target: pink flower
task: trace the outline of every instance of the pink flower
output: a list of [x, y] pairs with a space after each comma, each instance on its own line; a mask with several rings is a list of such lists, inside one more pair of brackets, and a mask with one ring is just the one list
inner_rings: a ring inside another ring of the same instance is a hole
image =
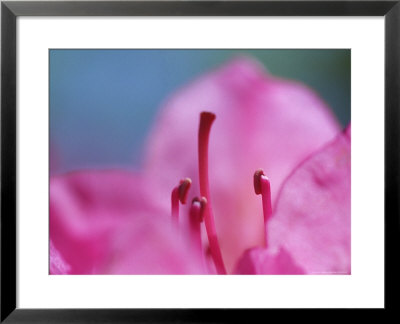
[[[197, 165], [197, 130], [193, 127], [197, 122], [200, 112], [206, 109], [212, 110], [217, 116], [210, 141], [210, 189], [213, 202], [215, 220], [220, 246], [228, 271], [232, 271], [239, 257], [249, 248], [264, 245], [264, 227], [261, 204], [252, 190], [253, 172], [262, 167], [271, 182], [272, 206], [277, 205], [278, 192], [287, 176], [305, 159], [331, 141], [339, 133], [339, 127], [327, 107], [312, 91], [297, 83], [279, 79], [265, 73], [256, 62], [246, 59], [238, 59], [192, 83], [172, 97], [161, 111], [161, 115], [156, 123], [147, 146], [149, 151], [146, 167], [148, 173], [157, 178], [160, 192], [164, 192], [173, 185], [178, 177], [187, 176], [193, 180], [193, 195], [200, 195], [199, 189]], [[342, 216], [350, 218], [349, 213]], [[342, 193], [349, 196], [349, 191]], [[163, 204], [168, 205], [166, 198]]]
[[[192, 83], [172, 97], [163, 109], [149, 138], [144, 171], [139, 175], [115, 171], [73, 173], [52, 178], [50, 186], [50, 273], [256, 273], [281, 274], [318, 273], [350, 273], [350, 128], [345, 135], [338, 135], [339, 127], [327, 108], [310, 90], [299, 84], [278, 79], [266, 74], [258, 64], [247, 59], [238, 59]], [[256, 171], [255, 188], [262, 197], [263, 204], [253, 191], [253, 173], [261, 167], [265, 172]], [[194, 197], [199, 197], [182, 208], [181, 203]], [[210, 110], [214, 113], [203, 113], [198, 131], [199, 115], [204, 110]], [[201, 223], [204, 218], [207, 237]]]

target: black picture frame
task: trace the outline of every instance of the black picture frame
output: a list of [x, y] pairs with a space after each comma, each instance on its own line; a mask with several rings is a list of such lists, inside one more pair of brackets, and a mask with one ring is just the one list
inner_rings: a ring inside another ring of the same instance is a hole
[[[20, 16], [384, 16], [385, 22], [385, 309], [368, 312], [368, 317], [385, 314], [397, 310], [396, 297], [399, 287], [399, 274], [396, 265], [399, 254], [400, 240], [399, 197], [399, 162], [400, 148], [399, 144], [400, 106], [400, 1], [394, 1], [115, 1], [1, 1], [1, 8], [1, 318], [1, 322], [10, 323], [80, 323], [99, 322], [103, 323], [156, 322], [236, 322], [245, 316], [250, 321], [267, 320], [266, 316], [279, 310], [210, 309], [206, 310], [182, 309], [28, 309], [16, 308], [16, 179], [16, 112], [16, 48], [17, 40], [16, 19]], [[295, 310], [302, 316], [309, 317], [308, 310]], [[353, 313], [358, 310], [346, 310]]]

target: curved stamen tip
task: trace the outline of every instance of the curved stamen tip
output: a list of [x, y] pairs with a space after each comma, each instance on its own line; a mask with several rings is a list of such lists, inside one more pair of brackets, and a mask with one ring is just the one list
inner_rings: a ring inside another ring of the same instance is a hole
[[203, 196], [200, 200], [198, 197], [194, 197], [192, 201], [192, 208], [196, 208], [199, 210], [197, 218], [198, 217], [198, 222], [203, 222], [204, 218], [204, 214], [207, 202], [207, 199], [204, 197]]
[[200, 120], [206, 122], [211, 123], [216, 119], [216, 115], [215, 114], [211, 112], [210, 112], [205, 111], [201, 112], [200, 116]]
[[185, 204], [187, 200], [189, 190], [192, 182], [190, 178], [186, 178], [182, 180], [181, 180], [179, 184], [178, 190], [179, 194], [179, 201], [183, 204]]
[[261, 176], [265, 176], [264, 171], [262, 169], [258, 169], [254, 174], [254, 188], [256, 195], [258, 195], [262, 193], [261, 186]]
[[268, 182], [269, 182], [269, 180], [267, 176], [265, 175], [263, 170], [262, 169], [258, 169], [254, 174], [254, 189], [256, 194], [259, 195], [262, 193], [261, 180]]

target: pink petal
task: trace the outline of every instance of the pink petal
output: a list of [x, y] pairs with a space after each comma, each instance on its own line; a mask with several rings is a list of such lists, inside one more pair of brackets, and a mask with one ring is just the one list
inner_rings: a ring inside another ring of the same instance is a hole
[[[156, 273], [202, 273], [201, 260], [197, 260], [188, 243], [180, 237], [167, 218], [160, 216], [166, 212], [158, 209], [152, 201], [153, 196], [147, 183], [137, 176], [127, 172], [107, 171], [91, 171], [70, 174], [62, 176], [52, 177], [50, 185], [50, 238], [54, 246], [70, 268], [68, 273], [74, 274], [143, 273], [147, 274]], [[51, 253], [51, 265], [54, 260]]]
[[128, 224], [124, 227], [114, 234], [114, 238], [110, 243], [113, 257], [107, 266], [107, 273], [118, 274], [172, 274], [176, 275], [183, 274], [207, 274], [207, 270], [193, 248], [190, 241], [186, 240], [175, 228], [171, 222], [164, 218], [150, 217], [147, 215], [142, 218]]
[[253, 174], [256, 169], [263, 168], [271, 180], [273, 200], [275, 199], [279, 188], [286, 177], [298, 163], [335, 136], [338, 131], [338, 126], [325, 104], [309, 89], [299, 83], [278, 79], [266, 73], [257, 62], [244, 58], [240, 58], [200, 78], [179, 91], [167, 102], [156, 123], [148, 143], [147, 160], [145, 164], [148, 174], [157, 179], [159, 191], [165, 196], [163, 203], [166, 209], [169, 205], [168, 194], [180, 178], [189, 177], [193, 180], [191, 195], [198, 195], [197, 136], [200, 111], [213, 111], [217, 117], [211, 132], [210, 145], [210, 177], [211, 195], [215, 211], [216, 225], [225, 262], [231, 271], [238, 257], [247, 249], [263, 242], [263, 219], [260, 199], [254, 195], [252, 182]]
[[256, 274], [279, 275], [293, 275], [304, 274], [304, 270], [295, 263], [292, 257], [285, 249], [281, 249], [278, 251], [272, 252], [268, 249], [254, 248], [246, 251], [239, 261], [235, 270], [234, 274]]
[[349, 138], [350, 141], [351, 139], [351, 125], [349, 124], [345, 131], [345, 135]]
[[70, 270], [70, 267], [66, 262], [59, 252], [54, 246], [54, 245], [50, 239], [50, 245], [49, 249], [50, 255], [50, 266], [49, 268], [50, 274], [68, 274]]
[[332, 142], [303, 162], [293, 173], [284, 184], [278, 200], [276, 210], [272, 219], [267, 225], [269, 243], [272, 248], [282, 247], [289, 251], [299, 265], [304, 268], [307, 273], [318, 274], [332, 273], [349, 274], [351, 270], [351, 221], [350, 217], [351, 197], [351, 146], [349, 132], [340, 135]]

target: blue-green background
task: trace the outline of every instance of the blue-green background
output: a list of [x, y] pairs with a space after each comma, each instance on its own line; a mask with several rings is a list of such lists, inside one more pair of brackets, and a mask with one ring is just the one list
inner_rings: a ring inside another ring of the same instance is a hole
[[272, 74], [282, 77], [301, 81], [315, 90], [329, 105], [343, 126], [350, 122], [350, 73], [351, 55], [350, 50], [60, 50], [50, 50], [50, 154], [52, 161], [52, 174], [85, 168], [98, 168], [121, 167], [130, 169], [140, 167], [143, 144], [157, 111], [164, 100], [174, 91], [192, 79], [238, 55], [247, 55], [257, 58]]

